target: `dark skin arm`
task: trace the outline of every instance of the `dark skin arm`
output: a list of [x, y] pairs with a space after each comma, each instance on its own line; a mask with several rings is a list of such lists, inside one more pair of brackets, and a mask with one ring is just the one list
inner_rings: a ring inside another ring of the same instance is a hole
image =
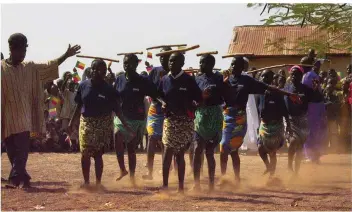
[[296, 94], [295, 94], [288, 92], [285, 91], [277, 88], [273, 86], [269, 85], [267, 89], [273, 92], [276, 92], [280, 94], [281, 95], [285, 95], [289, 96], [289, 97], [292, 101], [297, 103], [300, 104], [301, 104], [301, 100], [299, 96]]
[[83, 105], [79, 104], [76, 104], [75, 108], [74, 113], [70, 121], [68, 128], [69, 133], [71, 133], [73, 130], [73, 128], [78, 128], [80, 115], [81, 115], [81, 110]]
[[82, 48], [78, 45], [76, 45], [72, 47], [71, 46], [70, 44], [66, 52], [62, 56], [57, 59], [58, 63], [58, 65], [60, 65], [68, 58], [75, 55], [80, 53], [80, 51], [78, 51]]

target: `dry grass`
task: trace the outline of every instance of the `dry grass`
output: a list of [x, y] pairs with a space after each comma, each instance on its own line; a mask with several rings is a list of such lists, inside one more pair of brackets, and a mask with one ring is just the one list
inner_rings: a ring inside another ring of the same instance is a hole
[[[144, 165], [147, 157], [143, 154], [139, 154], [137, 158], [137, 170], [138, 188], [130, 187], [128, 176], [119, 182], [114, 182], [118, 172], [116, 157], [111, 153], [104, 156], [105, 170], [103, 176], [103, 183], [107, 190], [103, 192], [83, 191], [78, 188], [82, 180], [79, 154], [42, 154], [34, 153], [29, 156], [27, 168], [32, 177], [34, 189], [28, 190], [21, 190], [5, 189], [2, 184], [2, 210], [134, 210], [330, 210], [352, 210], [351, 195], [351, 155], [329, 155], [322, 157], [322, 165], [303, 164], [298, 180], [293, 180], [287, 170], [287, 157], [282, 155], [278, 159], [277, 175], [275, 180], [268, 184], [268, 176], [262, 176], [264, 166], [259, 156], [241, 156], [241, 170], [242, 182], [240, 186], [234, 185], [233, 180], [232, 164], [228, 163], [228, 175], [226, 180], [229, 184], [226, 189], [221, 190], [217, 187], [215, 193], [207, 194], [207, 170], [205, 166], [202, 183], [203, 192], [199, 194], [188, 192], [183, 195], [178, 195], [174, 192], [177, 186], [177, 179], [172, 172], [170, 182], [171, 194], [158, 193], [157, 187], [161, 185], [161, 156], [157, 154], [155, 165], [155, 181], [142, 181], [140, 176], [146, 172]], [[8, 159], [4, 153], [2, 160], [2, 176], [7, 176], [10, 170]], [[186, 188], [191, 189], [193, 176], [189, 174], [190, 168], [187, 160]], [[91, 180], [94, 184], [94, 165], [91, 169]], [[216, 175], [219, 176], [219, 165], [218, 165]], [[219, 164], [219, 155], [216, 155], [217, 163]]]

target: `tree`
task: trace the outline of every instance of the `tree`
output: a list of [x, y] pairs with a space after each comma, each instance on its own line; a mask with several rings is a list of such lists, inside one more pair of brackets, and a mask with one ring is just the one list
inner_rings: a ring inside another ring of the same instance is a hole
[[[286, 25], [299, 25], [304, 28], [307, 25], [312, 25], [316, 26], [315, 31], [316, 35], [319, 35], [319, 39], [304, 39], [302, 38], [297, 40], [297, 47], [312, 48], [317, 49], [320, 54], [327, 53], [337, 50], [340, 52], [344, 50], [347, 54], [352, 52], [352, 8], [351, 4], [300, 4], [278, 3], [269, 3], [265, 4], [259, 3], [255, 4], [249, 3], [246, 7], [253, 8], [262, 8], [261, 16], [266, 11], [268, 17], [261, 20], [266, 25], [279, 25], [277, 24]], [[273, 45], [277, 48], [284, 48], [285, 38], [281, 38], [274, 41], [269, 41], [268, 45]]]

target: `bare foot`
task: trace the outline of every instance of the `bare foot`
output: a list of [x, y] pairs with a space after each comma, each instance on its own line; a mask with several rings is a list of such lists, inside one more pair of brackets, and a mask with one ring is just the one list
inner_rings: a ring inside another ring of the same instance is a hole
[[89, 189], [90, 185], [89, 183], [84, 183], [80, 185], [80, 189]]
[[168, 186], [161, 186], [159, 187], [157, 192], [160, 193], [165, 193], [169, 192], [169, 190]]
[[149, 174], [145, 174], [147, 175], [143, 175], [142, 178], [144, 180], [153, 180], [153, 176]]
[[97, 183], [96, 186], [96, 190], [99, 192], [105, 192], [106, 190], [106, 189], [101, 183]]
[[184, 193], [184, 189], [183, 188], [179, 188], [177, 191], [177, 194], [179, 194], [183, 195]]
[[135, 188], [137, 187], [137, 185], [134, 177], [131, 177], [130, 180], [132, 187]]
[[125, 170], [121, 172], [120, 175], [116, 180], [116, 181], [120, 181], [121, 179], [127, 175], [128, 175], [128, 171], [126, 170]]
[[288, 166], [288, 170], [290, 173], [294, 173], [293, 167], [292, 166]]
[[269, 169], [266, 169], [263, 174], [264, 175], [268, 174], [270, 171]]
[[190, 192], [194, 193], [198, 193], [201, 192], [201, 186], [198, 184], [194, 185], [190, 190]]

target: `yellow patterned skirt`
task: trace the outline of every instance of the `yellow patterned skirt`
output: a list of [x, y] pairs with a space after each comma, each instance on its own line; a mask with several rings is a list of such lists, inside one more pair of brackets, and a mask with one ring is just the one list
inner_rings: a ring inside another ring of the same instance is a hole
[[81, 153], [86, 154], [93, 157], [97, 154], [103, 154], [105, 151], [105, 149], [108, 149], [112, 138], [113, 132], [112, 134], [113, 119], [111, 115], [104, 116], [98, 117], [84, 117], [82, 114], [80, 120], [79, 135], [80, 149]]

